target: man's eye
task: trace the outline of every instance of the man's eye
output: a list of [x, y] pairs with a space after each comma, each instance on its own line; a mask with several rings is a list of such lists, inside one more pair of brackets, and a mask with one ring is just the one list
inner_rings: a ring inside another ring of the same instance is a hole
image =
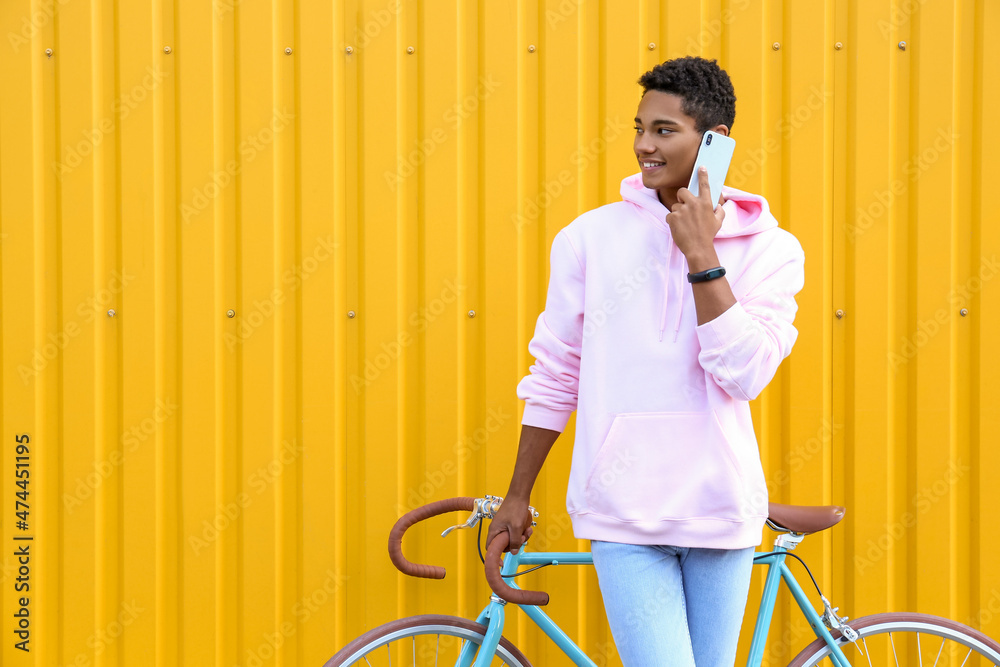
[[668, 128], [661, 128], [660, 127], [659, 132], [662, 133], [672, 132], [672, 130]]
[[641, 133], [642, 131], [643, 130], [639, 127], [636, 127], [634, 128], [637, 133]]

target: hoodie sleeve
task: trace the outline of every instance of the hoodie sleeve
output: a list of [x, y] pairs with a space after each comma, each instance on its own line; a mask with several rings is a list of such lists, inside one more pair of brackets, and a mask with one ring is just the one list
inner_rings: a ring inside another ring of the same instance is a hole
[[738, 302], [716, 318], [697, 327], [696, 331], [701, 349], [698, 359], [701, 366], [722, 389], [734, 399], [748, 401], [755, 399], [772, 379], [781, 361], [789, 355], [798, 335], [793, 323], [797, 307], [794, 297], [802, 289], [804, 282], [804, 253], [796, 240], [793, 250], [785, 253], [784, 261], [773, 271], [750, 288]]
[[529, 344], [529, 351], [536, 360], [529, 373], [517, 386], [517, 396], [526, 402], [521, 424], [563, 432], [572, 412], [577, 408], [580, 360], [584, 311], [584, 273], [583, 266], [566, 233], [562, 230], [554, 238], [551, 251], [550, 276], [545, 309], [538, 318], [534, 335]]

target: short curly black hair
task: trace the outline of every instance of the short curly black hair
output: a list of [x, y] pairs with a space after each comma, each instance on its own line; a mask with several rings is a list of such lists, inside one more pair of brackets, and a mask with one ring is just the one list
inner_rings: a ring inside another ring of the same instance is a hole
[[715, 60], [708, 60], [698, 57], [687, 56], [663, 62], [641, 76], [638, 82], [643, 88], [643, 94], [653, 90], [676, 95], [682, 99], [682, 111], [694, 119], [697, 131], [702, 133], [720, 124], [726, 125], [731, 132], [735, 117], [735, 92], [731, 81], [725, 70], [721, 69]]

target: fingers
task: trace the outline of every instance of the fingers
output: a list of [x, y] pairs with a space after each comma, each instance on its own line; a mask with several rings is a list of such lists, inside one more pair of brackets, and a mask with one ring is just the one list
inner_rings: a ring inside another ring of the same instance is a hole
[[721, 225], [724, 220], [725, 216], [725, 211], [721, 202], [716, 208], [714, 212], [716, 219], [720, 225]]
[[708, 200], [711, 204], [711, 196], [708, 172], [707, 167], [703, 166], [699, 168], [698, 178], [699, 182], [699, 199]]

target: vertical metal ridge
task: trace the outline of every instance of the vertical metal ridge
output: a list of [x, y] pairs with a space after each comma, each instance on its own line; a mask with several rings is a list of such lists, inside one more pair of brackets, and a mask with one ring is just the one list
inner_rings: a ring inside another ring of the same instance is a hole
[[[458, 284], [466, 286], [466, 296], [471, 295], [468, 267], [467, 199], [468, 177], [468, 150], [465, 129], [460, 126], [457, 131], [456, 142], [455, 182], [456, 258]], [[467, 401], [467, 357], [469, 326], [461, 315], [462, 305], [460, 297], [454, 324], [456, 329], [456, 343], [453, 357], [455, 366], [456, 390], [459, 399], [455, 405], [455, 427], [459, 438], [465, 431], [469, 412]], [[466, 66], [469, 50], [466, 41], [466, 0], [453, 0], [456, 14], [456, 42], [455, 46], [456, 88], [456, 99], [467, 99], [467, 71]], [[464, 495], [467, 467], [466, 461], [459, 461], [456, 474], [457, 495]], [[456, 598], [457, 609], [464, 610], [469, 602], [465, 586], [458, 586]], [[466, 579], [468, 565], [458, 552], [457, 580], [463, 583]], [[456, 539], [456, 549], [460, 545]], [[477, 132], [480, 124], [477, 120]]]
[[[394, 128], [393, 132], [395, 155], [406, 155], [405, 137], [408, 124], [404, 109], [406, 95], [404, 67], [402, 54], [405, 48], [404, 37], [405, 10], [401, 9], [397, 17], [393, 38], [392, 61], [393, 108]], [[405, 439], [402, 432], [405, 422], [404, 398], [405, 388], [405, 360], [399, 357], [391, 375], [395, 384], [392, 440], [386, 447], [400, 464], [395, 467], [394, 492], [397, 505], [401, 504], [406, 494], [406, 472], [404, 463], [407, 459], [405, 448]], [[398, 324], [404, 317], [402, 296], [405, 290], [403, 279], [405, 249], [401, 247], [404, 229], [405, 211], [404, 195], [407, 186], [403, 183], [393, 192], [394, 216], [394, 236], [391, 251], [394, 258], [394, 305], [388, 309], [395, 318], [393, 323]], [[401, 616], [407, 614], [406, 605], [407, 600], [405, 583], [403, 577], [396, 577], [397, 613]]]
[[[948, 336], [948, 403], [947, 410], [948, 428], [948, 460], [954, 462], [961, 453], [960, 436], [960, 395], [962, 391], [959, 364], [963, 339], [959, 334], [959, 318], [951, 316], [948, 320], [946, 335]], [[955, 153], [960, 147], [954, 146], [949, 161], [948, 177], [949, 205], [949, 227], [948, 278], [952, 286], [960, 284], [962, 267], [960, 230], [965, 226], [959, 217], [960, 167], [954, 157]], [[958, 517], [959, 505], [958, 489], [952, 484], [947, 494], [948, 514], [947, 538], [948, 550], [947, 577], [948, 583], [948, 618], [957, 618], [958, 597], [959, 529]], [[959, 99], [961, 32], [960, 0], [953, 0], [952, 6], [951, 57], [951, 85], [948, 91], [948, 108], [953, 132], [958, 132], [960, 118]], [[950, 302], [947, 309], [952, 310]]]
[[[969, 345], [970, 349], [969, 406], [970, 417], [969, 440], [969, 466], [974, 471], [983, 471], [982, 456], [982, 375], [981, 298], [977, 293], [969, 305], [976, 319], [970, 322]], [[972, 36], [974, 44], [972, 59], [972, 137], [982, 136], [984, 99], [983, 88], [985, 79], [984, 70], [985, 11], [982, 2], [975, 2]], [[970, 259], [975, 263], [982, 262], [983, 187], [983, 144], [974, 141], [971, 152], [971, 228]], [[983, 548], [980, 530], [970, 530], [969, 556], [970, 560], [970, 577], [969, 586], [972, 609], [983, 609]], [[970, 526], [983, 526], [983, 493], [980, 475], [973, 473], [970, 482], [970, 503], [968, 521]], [[981, 623], [969, 623], [980, 630]]]
[[[226, 352], [225, 335], [233, 326], [224, 315], [229, 308], [227, 272], [233, 270], [228, 265], [227, 233], [228, 215], [225, 196], [213, 199], [213, 289], [215, 333], [214, 354], [214, 498], [216, 507], [222, 507], [228, 499], [234, 497], [229, 449], [236, 443], [228, 444], [229, 416], [228, 404], [232, 399], [228, 378], [231, 359]], [[228, 667], [236, 662], [238, 649], [237, 634], [233, 626], [239, 623], [239, 609], [235, 602], [238, 591], [234, 574], [240, 565], [233, 535], [227, 533], [221, 536], [214, 553], [214, 639], [214, 667]], [[225, 48], [230, 39], [222, 17], [212, 16], [212, 160], [215, 173], [225, 168], [226, 161], [226, 61]], [[236, 7], [233, 13], [234, 30]], [[240, 178], [236, 173], [234, 181]]]
[[[303, 404], [306, 399], [303, 384], [303, 333], [305, 326], [303, 312], [304, 288], [294, 290], [296, 297], [290, 304], [293, 308], [294, 340], [292, 369], [294, 400], [291, 406], [294, 425], [292, 431], [294, 452], [293, 463], [285, 466], [292, 472], [283, 482], [287, 485], [292, 507], [294, 520], [291, 527], [292, 565], [291, 589], [285, 599], [293, 603], [285, 609], [286, 618], [292, 618], [294, 641], [289, 651], [292, 666], [305, 664], [304, 653], [305, 642], [301, 632], [301, 622], [296, 612], [295, 601], [303, 599], [304, 580], [306, 568], [303, 524], [304, 520], [304, 480], [303, 468], [305, 456], [297, 448], [305, 449]], [[303, 259], [302, 232], [303, 228], [302, 195], [301, 88], [301, 73], [300, 58], [296, 55], [290, 63], [291, 75], [286, 87], [294, 113], [290, 136], [285, 139], [291, 151], [288, 187], [292, 200], [289, 210], [292, 217], [291, 233], [295, 266], [306, 268]], [[291, 43], [295, 54], [302, 53], [303, 40], [301, 34], [299, 0], [292, 0], [287, 19], [290, 23]], [[282, 285], [286, 281], [283, 272]]]
[[[171, 275], [169, 256], [172, 246], [168, 227], [172, 218], [167, 180], [168, 164], [175, 153], [167, 151], [166, 92], [158, 85], [152, 91], [152, 108], [153, 236], [155, 240], [153, 263], [153, 317], [154, 395], [157, 400], [169, 396], [171, 390], [168, 369], [173, 328], [168, 320], [172, 310], [169, 292]], [[155, 524], [156, 562], [155, 573], [156, 609], [155, 652], [157, 663], [174, 665], [177, 656], [179, 607], [177, 593], [179, 582], [177, 543], [178, 535], [175, 494], [178, 477], [176, 454], [171, 453], [173, 443], [169, 442], [166, 425], [160, 423], [155, 428]], [[162, 48], [170, 28], [164, 27], [164, 0], [153, 0], [151, 30], [153, 41], [151, 50], [154, 62], [163, 56]]]
[[[290, 611], [297, 592], [295, 533], [298, 510], [293, 500], [297, 479], [292, 467], [283, 465], [275, 482], [275, 594], [274, 627], [277, 632], [289, 622], [294, 624]], [[294, 175], [294, 136], [290, 140], [286, 133], [275, 131], [273, 139], [273, 290], [282, 291], [282, 277], [294, 262], [296, 249], [287, 236], [295, 237], [294, 197], [292, 179]], [[285, 299], [282, 304], [275, 304], [273, 348], [273, 459], [281, 464], [289, 430], [297, 431], [297, 427], [288, 428], [295, 416], [290, 414], [289, 396], [298, 401], [294, 362], [296, 341], [288, 326], [295, 316], [295, 299]], [[270, 48], [272, 67], [272, 99], [275, 110], [285, 111], [294, 85], [287, 72], [295, 63], [283, 49], [290, 46], [287, 10], [290, 4], [285, 0], [271, 0], [272, 27]], [[276, 665], [292, 664], [289, 658], [297, 653], [298, 639], [292, 634], [275, 651]], [[298, 125], [296, 118], [292, 120], [293, 127]]]
[[[33, 238], [32, 258], [33, 272], [33, 329], [35, 350], [45, 349], [51, 316], [50, 295], [58, 288], [56, 272], [48, 265], [47, 244], [56, 241], [47, 237], [49, 229], [47, 214], [46, 123], [48, 116], [45, 93], [46, 84], [44, 67], [51, 65], [41, 58], [41, 40], [35, 36], [30, 41], [30, 75], [32, 122], [30, 132], [32, 144], [31, 165], [32, 181], [31, 186]], [[39, 454], [32, 459], [36, 471], [42, 470], [46, 476], [57, 471], [55, 460], [50, 464], [46, 449], [52, 432], [49, 428], [50, 413], [49, 399], [52, 389], [49, 379], [58, 370], [61, 359], [55, 358], [56, 368], [46, 367], [34, 377], [34, 425], [39, 446], [31, 449]], [[53, 559], [58, 563], [58, 553], [40, 551], [33, 563], [36, 577], [51, 577], [57, 581], [36, 598], [35, 634], [55, 636], [49, 628], [58, 628], [58, 621], [52, 622], [53, 617], [58, 618], [58, 593], [60, 568], [51, 566]], [[43, 513], [30, 529], [37, 544], [59, 544], [58, 530], [53, 530], [47, 517]], [[38, 661], [47, 660], [52, 648], [39, 644]], [[49, 483], [41, 483], [36, 488], [40, 498], [49, 494]], [[52, 484], [52, 488], [58, 488], [58, 484]]]
[[[114, 594], [108, 596], [108, 603], [104, 610], [106, 621], [102, 628], [107, 626], [115, 616], [119, 607], [124, 601], [126, 576], [125, 539], [125, 471], [117, 477], [113, 507], [109, 508], [109, 514], [113, 514], [117, 531], [114, 550], [116, 583]], [[124, 433], [126, 396], [123, 370], [125, 366], [125, 337], [120, 324], [114, 331], [116, 340], [115, 359], [118, 371], [116, 381], [117, 396], [116, 405], [116, 425], [118, 433]], [[122, 22], [118, 3], [112, 2], [113, 81], [112, 92], [121, 89]], [[116, 261], [124, 272], [126, 266], [124, 240], [125, 221], [122, 204], [116, 201], [114, 225]], [[123, 171], [122, 128], [120, 123], [115, 123], [115, 149], [114, 158], [115, 192], [123, 192]], [[114, 645], [108, 652], [108, 662], [120, 661], [125, 651]]]
[[[333, 558], [335, 575], [345, 572], [347, 541], [347, 441], [346, 432], [347, 410], [347, 350], [346, 314], [347, 308], [346, 191], [345, 177], [348, 159], [346, 147], [346, 80], [345, 53], [334, 50], [332, 57], [333, 80], [342, 84], [334, 87], [332, 109], [333, 131], [333, 146], [341, 148], [333, 154], [333, 231], [335, 246], [334, 255], [333, 326], [333, 393], [334, 399], [333, 432], [334, 466], [333, 477], [334, 495], [333, 520], [334, 548]], [[347, 640], [344, 621], [347, 610], [347, 599], [345, 587], [337, 586], [334, 592], [334, 615], [335, 623], [331, 634], [335, 647], [343, 646]], [[332, 16], [332, 34], [336, 43], [336, 37], [344, 35], [343, 9], [339, 12], [335, 6]], [[340, 45], [345, 48], [342, 39]]]
[[[109, 533], [107, 511], [110, 484], [102, 484], [95, 494], [95, 527], [94, 616], [93, 631], [97, 631], [102, 625], [107, 607], [109, 583], [106, 576], [108, 556], [106, 546]], [[107, 460], [117, 443], [106, 439], [105, 417], [109, 408], [105, 371], [107, 360], [105, 352], [106, 336], [102, 326], [94, 326], [94, 381], [93, 385], [94, 405], [94, 455], [97, 460]], [[106, 265], [104, 229], [105, 212], [104, 189], [104, 142], [95, 147], [92, 189], [93, 197], [93, 214], [94, 272], [92, 279], [96, 286], [96, 275], [107, 275]], [[91, 86], [91, 118], [103, 118], [104, 83], [103, 74], [103, 29], [100, 2], [92, 2], [90, 6], [91, 59], [93, 63]], [[103, 656], [95, 660], [96, 667], [103, 667]]]
[[[919, 201], [917, 188], [908, 188], [908, 208], [906, 253], [906, 294], [905, 305], [900, 320], [905, 324], [904, 335], [910, 331], [916, 319], [917, 298], [918, 244]], [[917, 473], [917, 455], [916, 440], [917, 426], [915, 402], [916, 374], [909, 366], [901, 366], [907, 390], [902, 397], [906, 425], [902, 447], [904, 452], [905, 486], [900, 490], [902, 496], [898, 507], [906, 507], [906, 501], [916, 490], [915, 478]], [[912, 101], [919, 100], [921, 64], [919, 51], [913, 50], [908, 89], [908, 127], [907, 146], [911, 149], [919, 144], [919, 131], [917, 107]], [[915, 554], [916, 537], [911, 534], [907, 536], [906, 562], [902, 572], [911, 572], [916, 570]], [[915, 594], [905, 577], [906, 586], [901, 592], [904, 598], [898, 604], [904, 608], [915, 603]], [[920, 16], [911, 16], [911, 34], [920, 35]]]

